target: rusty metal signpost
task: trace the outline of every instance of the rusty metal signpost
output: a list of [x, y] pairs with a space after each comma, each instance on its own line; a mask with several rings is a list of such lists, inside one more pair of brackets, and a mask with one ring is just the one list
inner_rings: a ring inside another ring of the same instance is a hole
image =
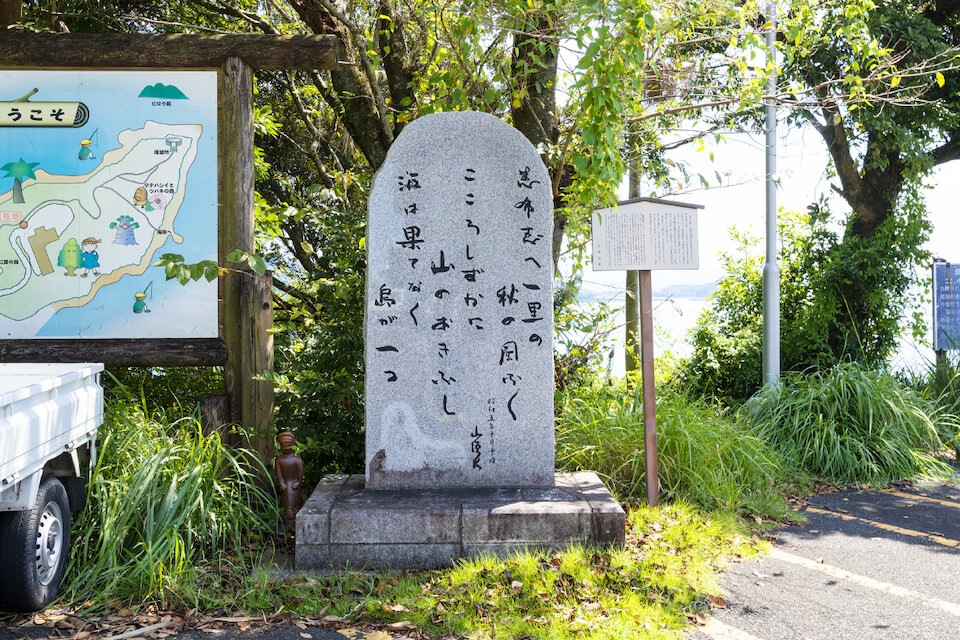
[[595, 210], [593, 216], [593, 268], [598, 271], [623, 270], [639, 272], [642, 392], [644, 419], [646, 494], [648, 505], [657, 506], [659, 497], [656, 414], [651, 270], [659, 269], [698, 269], [697, 210], [704, 206], [652, 198], [633, 198], [618, 202], [616, 207]]

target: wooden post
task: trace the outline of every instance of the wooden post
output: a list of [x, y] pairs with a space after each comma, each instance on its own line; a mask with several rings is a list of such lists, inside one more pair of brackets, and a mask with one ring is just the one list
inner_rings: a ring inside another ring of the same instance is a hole
[[200, 411], [200, 419], [203, 436], [208, 436], [220, 430], [223, 425], [230, 423], [229, 398], [228, 394], [204, 394], [197, 397]]
[[[266, 466], [269, 462], [273, 451], [273, 398], [272, 383], [255, 379], [266, 372], [273, 371], [273, 340], [268, 331], [272, 324], [272, 279], [259, 277], [246, 266], [227, 265], [232, 269], [224, 276], [223, 335], [228, 351], [228, 360], [225, 367], [225, 384], [232, 420], [239, 423], [249, 434], [245, 444], [257, 452]], [[233, 250], [255, 253], [254, 185], [253, 73], [250, 67], [239, 57], [229, 57], [223, 65], [221, 75], [219, 133], [221, 164], [221, 210], [220, 263]]]
[[22, 0], [0, 0], [0, 29], [6, 29], [7, 27], [20, 21], [21, 17]]
[[654, 353], [651, 270], [640, 270], [639, 274], [641, 330], [642, 392], [644, 424], [646, 497], [649, 506], [657, 506], [659, 501], [658, 459], [657, 442]]

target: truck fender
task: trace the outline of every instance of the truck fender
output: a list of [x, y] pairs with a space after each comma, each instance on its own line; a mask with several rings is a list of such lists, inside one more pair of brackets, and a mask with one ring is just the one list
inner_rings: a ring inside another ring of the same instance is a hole
[[25, 511], [34, 507], [43, 474], [41, 469], [24, 478], [20, 479], [16, 472], [10, 478], [4, 479], [4, 491], [0, 491], [0, 512], [13, 511]]

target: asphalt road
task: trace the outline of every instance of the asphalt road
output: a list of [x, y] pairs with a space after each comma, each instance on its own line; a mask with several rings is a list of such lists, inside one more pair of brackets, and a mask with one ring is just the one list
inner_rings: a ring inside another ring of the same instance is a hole
[[715, 609], [708, 625], [689, 635], [692, 640], [960, 640], [960, 486], [941, 485], [876, 492], [847, 491], [810, 498], [806, 525], [777, 531], [778, 543], [773, 552], [756, 562], [734, 563], [719, 581], [726, 594], [726, 609]]

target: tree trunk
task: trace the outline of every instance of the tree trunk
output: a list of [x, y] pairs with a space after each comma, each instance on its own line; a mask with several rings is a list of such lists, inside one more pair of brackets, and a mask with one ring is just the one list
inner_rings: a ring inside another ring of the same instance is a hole
[[882, 223], [895, 213], [897, 200], [904, 185], [903, 163], [895, 154], [891, 154], [884, 169], [868, 169], [859, 180], [860, 184], [855, 196], [847, 199], [855, 214], [847, 231], [856, 238], [871, 238]]
[[21, 204], [25, 202], [22, 189], [22, 184], [19, 178], [15, 178], [13, 188], [13, 203], [21, 203]]
[[[513, 125], [535, 146], [555, 146], [559, 139], [559, 121], [557, 116], [556, 91], [558, 68], [558, 48], [555, 40], [557, 17], [555, 13], [540, 13], [529, 18], [526, 30], [515, 32], [511, 66], [514, 96], [512, 112]], [[554, 225], [552, 237], [552, 252], [555, 269], [559, 257], [568, 217], [559, 211], [565, 205], [561, 188], [554, 191]], [[553, 182], [557, 182], [555, 172], [563, 171], [563, 167], [551, 167], [545, 156], [544, 161], [550, 171]]]
[[[334, 33], [339, 40], [338, 61], [350, 61], [350, 64], [339, 64], [331, 72], [331, 84], [337, 96], [349, 106], [338, 114], [351, 138], [365, 157], [372, 170], [376, 171], [383, 163], [392, 140], [388, 139], [386, 131], [391, 125], [382, 121], [376, 103], [375, 92], [363, 70], [357, 54], [349, 27], [331, 15], [318, 0], [292, 0], [291, 4], [305, 23], [317, 34]], [[361, 42], [356, 46], [367, 46]], [[336, 110], [337, 105], [330, 105]]]

